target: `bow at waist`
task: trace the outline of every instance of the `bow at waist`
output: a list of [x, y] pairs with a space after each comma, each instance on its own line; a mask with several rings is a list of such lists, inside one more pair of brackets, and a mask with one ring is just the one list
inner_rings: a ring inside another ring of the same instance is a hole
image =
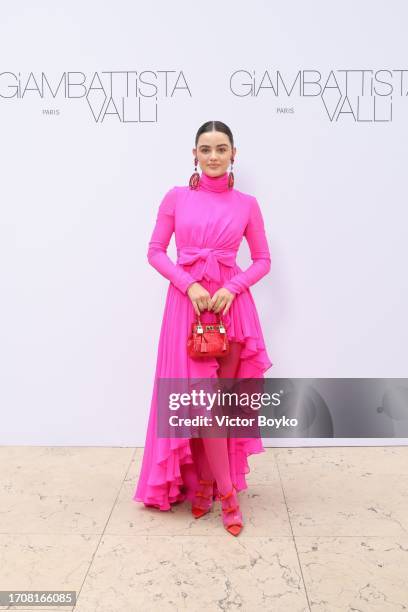
[[[235, 263], [236, 251], [231, 249], [209, 248], [203, 248], [192, 246], [186, 246], [177, 250], [178, 256], [177, 263], [182, 264], [191, 264], [200, 259], [203, 260], [203, 265], [200, 271], [200, 278], [196, 278], [197, 281], [203, 278], [220, 282], [221, 279], [219, 263], [232, 267]], [[195, 272], [192, 276], [196, 276]]]

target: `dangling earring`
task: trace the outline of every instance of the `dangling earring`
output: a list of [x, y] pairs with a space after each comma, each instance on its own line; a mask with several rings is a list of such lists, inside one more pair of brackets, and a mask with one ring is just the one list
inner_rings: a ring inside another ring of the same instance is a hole
[[233, 168], [234, 158], [231, 158], [231, 171], [229, 172], [228, 179], [228, 188], [231, 189], [233, 188], [234, 184], [234, 179]]
[[200, 179], [200, 175], [197, 171], [197, 166], [198, 160], [196, 156], [194, 162], [195, 167], [195, 171], [191, 176], [189, 181], [189, 185], [190, 189], [197, 189], [199, 184]]

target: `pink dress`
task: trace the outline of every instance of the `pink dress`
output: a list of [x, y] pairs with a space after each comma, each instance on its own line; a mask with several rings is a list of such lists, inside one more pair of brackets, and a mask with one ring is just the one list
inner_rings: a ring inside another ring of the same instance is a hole
[[[236, 295], [227, 313], [222, 317], [230, 341], [243, 343], [237, 378], [263, 378], [264, 372], [273, 365], [267, 352], [254, 300], [249, 288], [269, 272], [271, 263], [262, 214], [257, 199], [236, 189], [228, 190], [228, 174], [212, 177], [201, 172], [199, 189], [193, 190], [186, 186], [175, 186], [166, 193], [159, 207], [155, 227], [148, 247], [148, 262], [169, 281], [159, 341], [156, 367], [149, 418], [141, 470], [133, 500], [165, 511], [171, 509], [171, 504], [193, 499], [199, 481], [197, 438], [157, 438], [156, 433], [157, 411], [157, 382], [159, 378], [217, 378], [218, 361], [213, 356], [196, 361], [188, 356], [186, 346], [195, 313], [186, 289], [196, 280], [212, 294], [222, 286]], [[245, 476], [249, 471], [247, 456], [265, 451], [260, 438], [227, 438], [231, 478], [238, 491], [247, 488]], [[244, 271], [234, 261], [244, 235], [248, 243], [253, 263]], [[167, 247], [174, 231], [177, 250], [177, 264], [167, 256]], [[202, 323], [211, 323], [217, 321], [215, 312], [205, 310], [200, 316]]]

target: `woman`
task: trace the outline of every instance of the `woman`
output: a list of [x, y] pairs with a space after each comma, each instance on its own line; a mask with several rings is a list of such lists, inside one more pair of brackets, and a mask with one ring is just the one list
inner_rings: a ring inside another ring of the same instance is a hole
[[[238, 535], [244, 526], [236, 493], [248, 487], [244, 476], [249, 472], [247, 456], [265, 451], [260, 438], [160, 438], [156, 436], [157, 412], [157, 387], [159, 378], [260, 378], [273, 365], [267, 353], [255, 304], [249, 288], [270, 271], [271, 261], [262, 215], [256, 198], [235, 189], [232, 168], [236, 152], [231, 131], [223, 122], [211, 121], [200, 126], [195, 139], [195, 173], [191, 176], [189, 185], [173, 187], [165, 195], [159, 207], [155, 227], [148, 247], [148, 262], [170, 281], [168, 288], [159, 342], [153, 393], [141, 471], [133, 499], [164, 511], [170, 509], [172, 504], [188, 499], [192, 502], [192, 514], [198, 519], [211, 509], [214, 498], [221, 499], [223, 526], [234, 535]], [[224, 357], [189, 358], [186, 346], [195, 316], [200, 315], [201, 323], [215, 323], [220, 312], [230, 342], [230, 352]], [[253, 262], [244, 272], [234, 261], [244, 235], [247, 239]], [[174, 231], [178, 255], [176, 265], [167, 256], [167, 247]], [[202, 170], [201, 176], [197, 172], [197, 162]], [[231, 161], [231, 172], [226, 172]]]

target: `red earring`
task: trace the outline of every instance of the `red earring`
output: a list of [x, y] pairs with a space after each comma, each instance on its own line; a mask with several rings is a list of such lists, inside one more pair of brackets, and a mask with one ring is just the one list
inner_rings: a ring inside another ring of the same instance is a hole
[[191, 176], [189, 180], [189, 185], [190, 189], [197, 189], [199, 184], [200, 179], [200, 175], [197, 171], [197, 167], [198, 159], [195, 157], [194, 163], [195, 167], [195, 171]]
[[234, 179], [233, 168], [234, 158], [231, 158], [231, 171], [229, 172], [228, 179], [228, 188], [231, 189], [233, 188], [234, 184]]

